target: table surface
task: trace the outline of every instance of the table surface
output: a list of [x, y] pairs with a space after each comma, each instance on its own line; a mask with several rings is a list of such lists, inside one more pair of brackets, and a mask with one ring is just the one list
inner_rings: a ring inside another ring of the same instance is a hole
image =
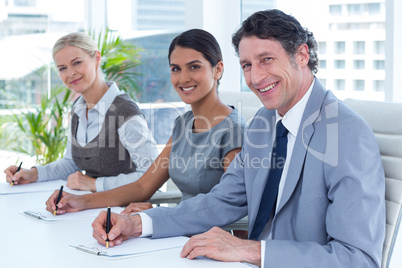
[[0, 267], [39, 267], [43, 268], [50, 267], [109, 267], [110, 265], [121, 268], [128, 267], [151, 267], [210, 267], [247, 267], [247, 265], [240, 263], [228, 263], [216, 261], [205, 258], [190, 260], [182, 258], [179, 255], [181, 248], [171, 249], [150, 254], [115, 260], [109, 260], [83, 253], [68, 246], [81, 241], [87, 241], [92, 238], [92, 229], [91, 224], [93, 220], [88, 218], [65, 222], [49, 223], [42, 222], [32, 219], [21, 214], [18, 212], [35, 207], [41, 208], [45, 206], [45, 202], [52, 192], [41, 192], [39, 193], [28, 193], [22, 194], [0, 195], [0, 210], [1, 214], [0, 229], [2, 240], [0, 244]]

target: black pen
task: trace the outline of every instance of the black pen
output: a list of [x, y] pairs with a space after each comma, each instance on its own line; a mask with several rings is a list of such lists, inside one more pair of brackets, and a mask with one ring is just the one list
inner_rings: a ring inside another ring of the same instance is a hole
[[56, 203], [56, 207], [54, 211], [53, 215], [57, 215], [56, 214], [58, 208], [58, 204], [62, 196], [63, 189], [63, 185], [62, 184], [58, 195], [58, 197]]
[[[18, 168], [17, 169], [17, 170], [14, 174], [20, 171], [22, 164], [22, 160]], [[10, 185], [10, 187], [12, 187], [14, 183], [13, 179]]]
[[108, 249], [109, 245], [109, 240], [108, 235], [110, 230], [111, 218], [110, 220], [111, 214], [111, 209], [109, 206], [107, 209], [107, 215], [106, 230], [107, 237], [106, 242], [106, 249]]

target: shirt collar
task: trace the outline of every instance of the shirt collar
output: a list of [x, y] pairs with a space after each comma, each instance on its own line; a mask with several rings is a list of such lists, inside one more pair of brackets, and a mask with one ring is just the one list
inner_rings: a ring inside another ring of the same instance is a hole
[[276, 123], [280, 120], [282, 119], [282, 122], [292, 136], [296, 137], [306, 105], [312, 91], [312, 89], [315, 83], [315, 77], [314, 79], [310, 86], [308, 90], [300, 100], [282, 117], [279, 114], [276, 109]]
[[[107, 111], [114, 100], [119, 94], [120, 92], [115, 82], [106, 82], [106, 83], [109, 88], [106, 92], [98, 102], [91, 110], [92, 111], [96, 111], [100, 114], [104, 116], [105, 116]], [[80, 98], [77, 102], [74, 107], [74, 111], [79, 117], [84, 116], [86, 116], [86, 103], [83, 97], [80, 97]]]

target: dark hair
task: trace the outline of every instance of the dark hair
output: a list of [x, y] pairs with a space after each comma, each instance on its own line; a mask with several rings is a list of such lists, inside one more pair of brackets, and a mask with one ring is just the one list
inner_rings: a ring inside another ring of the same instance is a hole
[[215, 67], [219, 61], [223, 61], [222, 54], [220, 47], [217, 41], [213, 35], [208, 32], [204, 30], [198, 29], [192, 29], [182, 33], [174, 38], [170, 44], [168, 58], [170, 64], [170, 57], [173, 50], [178, 46], [180, 47], [193, 49], [201, 53], [210, 63], [212, 67]]
[[286, 14], [279, 10], [274, 9], [270, 10], [260, 11], [253, 14], [245, 20], [240, 28], [232, 37], [232, 43], [235, 48], [236, 53], [239, 54], [239, 44], [241, 40], [246, 37], [256, 36], [261, 39], [274, 39], [279, 42], [288, 54], [292, 59], [300, 45], [307, 44], [309, 51], [310, 58], [308, 64], [311, 71], [315, 74], [317, 71], [318, 62], [317, 51], [317, 43], [313, 35], [313, 33], [302, 27], [300, 23], [292, 16]]

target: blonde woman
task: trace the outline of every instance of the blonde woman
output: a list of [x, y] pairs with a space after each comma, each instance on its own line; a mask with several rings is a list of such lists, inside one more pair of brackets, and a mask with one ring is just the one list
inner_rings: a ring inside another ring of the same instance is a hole
[[36, 166], [30, 169], [22, 169], [17, 172], [17, 166], [10, 166], [5, 170], [7, 183], [14, 181], [14, 185], [60, 179], [67, 179], [67, 186], [72, 189], [93, 191], [98, 192], [115, 188], [137, 180], [141, 177], [157, 156], [156, 145], [143, 114], [136, 104], [127, 94], [120, 91], [116, 83], [106, 81], [100, 67], [101, 61], [101, 55], [94, 40], [88, 35], [80, 32], [75, 32], [62, 37], [56, 42], [53, 48], [53, 58], [59, 72], [59, 76], [67, 88], [81, 95], [73, 104], [71, 115], [71, 123], [66, 153], [63, 158], [44, 166]]

